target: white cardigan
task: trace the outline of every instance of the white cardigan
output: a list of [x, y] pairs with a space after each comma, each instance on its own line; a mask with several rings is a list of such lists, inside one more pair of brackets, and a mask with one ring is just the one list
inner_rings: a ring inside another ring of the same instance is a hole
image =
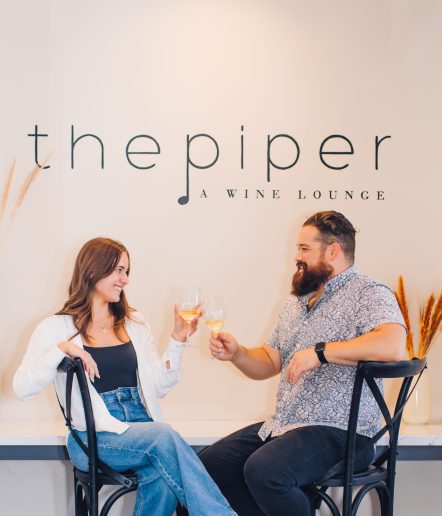
[[[31, 398], [53, 382], [61, 403], [65, 408], [66, 374], [57, 372], [57, 367], [66, 355], [59, 349], [58, 344], [71, 338], [77, 332], [70, 315], [53, 315], [42, 321], [34, 331], [21, 364], [14, 375], [13, 388], [17, 396], [24, 400]], [[158, 399], [163, 397], [181, 378], [181, 359], [183, 348], [182, 344], [170, 338], [168, 349], [160, 360], [154, 346], [151, 330], [137, 311], [131, 314], [134, 320], [126, 320], [126, 329], [136, 351], [138, 366], [138, 385], [143, 403], [154, 421], [162, 421]], [[87, 378], [95, 420], [96, 430], [118, 433], [122, 433], [128, 428], [127, 424], [118, 420], [111, 415], [99, 394]], [[72, 392], [72, 426], [81, 431], [86, 430], [86, 426], [78, 383], [75, 377]], [[82, 337], [78, 335], [71, 340], [83, 349]], [[169, 369], [165, 366], [167, 361], [171, 362]]]

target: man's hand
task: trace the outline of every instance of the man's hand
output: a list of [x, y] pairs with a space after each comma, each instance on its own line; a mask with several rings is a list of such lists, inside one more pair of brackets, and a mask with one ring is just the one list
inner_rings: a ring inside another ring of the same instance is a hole
[[321, 363], [318, 358], [314, 348], [310, 348], [295, 353], [290, 361], [286, 371], [286, 380], [290, 383], [294, 384], [297, 383], [302, 373], [320, 367]]
[[235, 338], [231, 334], [224, 332], [219, 332], [211, 336], [210, 341], [209, 348], [211, 352], [213, 358], [224, 361], [231, 361], [235, 357], [239, 350], [239, 345]]

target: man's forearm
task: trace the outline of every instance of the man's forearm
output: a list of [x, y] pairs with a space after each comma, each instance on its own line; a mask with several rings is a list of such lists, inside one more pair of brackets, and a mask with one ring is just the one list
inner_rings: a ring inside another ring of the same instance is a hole
[[280, 365], [274, 361], [264, 347], [250, 349], [240, 346], [238, 351], [232, 359], [232, 363], [243, 373], [250, 378], [260, 380], [270, 378], [276, 375], [280, 372]]
[[355, 365], [360, 361], [371, 361], [394, 362], [404, 359], [405, 344], [406, 338], [406, 331], [401, 325], [389, 323], [382, 325], [370, 332], [348, 341], [327, 342], [324, 356], [331, 363], [343, 365]]

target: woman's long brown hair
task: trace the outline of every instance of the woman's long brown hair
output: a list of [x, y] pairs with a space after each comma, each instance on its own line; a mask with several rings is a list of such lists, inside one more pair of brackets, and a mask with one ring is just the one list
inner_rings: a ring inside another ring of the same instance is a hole
[[[126, 253], [129, 261], [128, 274], [130, 270], [130, 261], [129, 254], [124, 245], [117, 241], [107, 238], [93, 238], [84, 244], [77, 257], [69, 289], [69, 298], [57, 315], [72, 315], [74, 325], [86, 342], [90, 342], [93, 338], [88, 335], [87, 331], [92, 319], [92, 298], [95, 287], [98, 281], [110, 275], [117, 266], [122, 254]], [[121, 291], [119, 302], [109, 303], [109, 309], [114, 318], [114, 330], [118, 338], [124, 339], [125, 322], [126, 318], [131, 318], [131, 313], [134, 309], [129, 306], [124, 291]]]

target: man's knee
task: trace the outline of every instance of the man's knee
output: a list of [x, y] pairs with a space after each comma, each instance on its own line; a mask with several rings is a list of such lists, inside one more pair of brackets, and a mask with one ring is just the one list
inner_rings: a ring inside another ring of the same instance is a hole
[[206, 468], [210, 466], [216, 456], [217, 455], [213, 453], [212, 446], [210, 446], [198, 453], [198, 456], [201, 461]]
[[252, 494], [267, 488], [269, 481], [271, 482], [272, 474], [271, 469], [269, 464], [263, 464], [262, 460], [259, 456], [259, 454], [252, 454], [245, 463], [244, 468], [244, 478], [247, 485]]
[[281, 474], [280, 467], [274, 461], [270, 461], [267, 457], [263, 457], [261, 453], [255, 453], [249, 457], [244, 466], [244, 476], [246, 484], [253, 495], [259, 498], [259, 493], [266, 491], [284, 491], [292, 486], [293, 482], [289, 481], [287, 482]]
[[222, 454], [219, 453], [214, 446], [209, 446], [198, 454], [198, 456], [207, 471], [212, 478], [217, 482], [219, 481], [219, 477], [222, 476], [220, 472], [223, 470], [222, 464], [219, 462], [222, 461]]

